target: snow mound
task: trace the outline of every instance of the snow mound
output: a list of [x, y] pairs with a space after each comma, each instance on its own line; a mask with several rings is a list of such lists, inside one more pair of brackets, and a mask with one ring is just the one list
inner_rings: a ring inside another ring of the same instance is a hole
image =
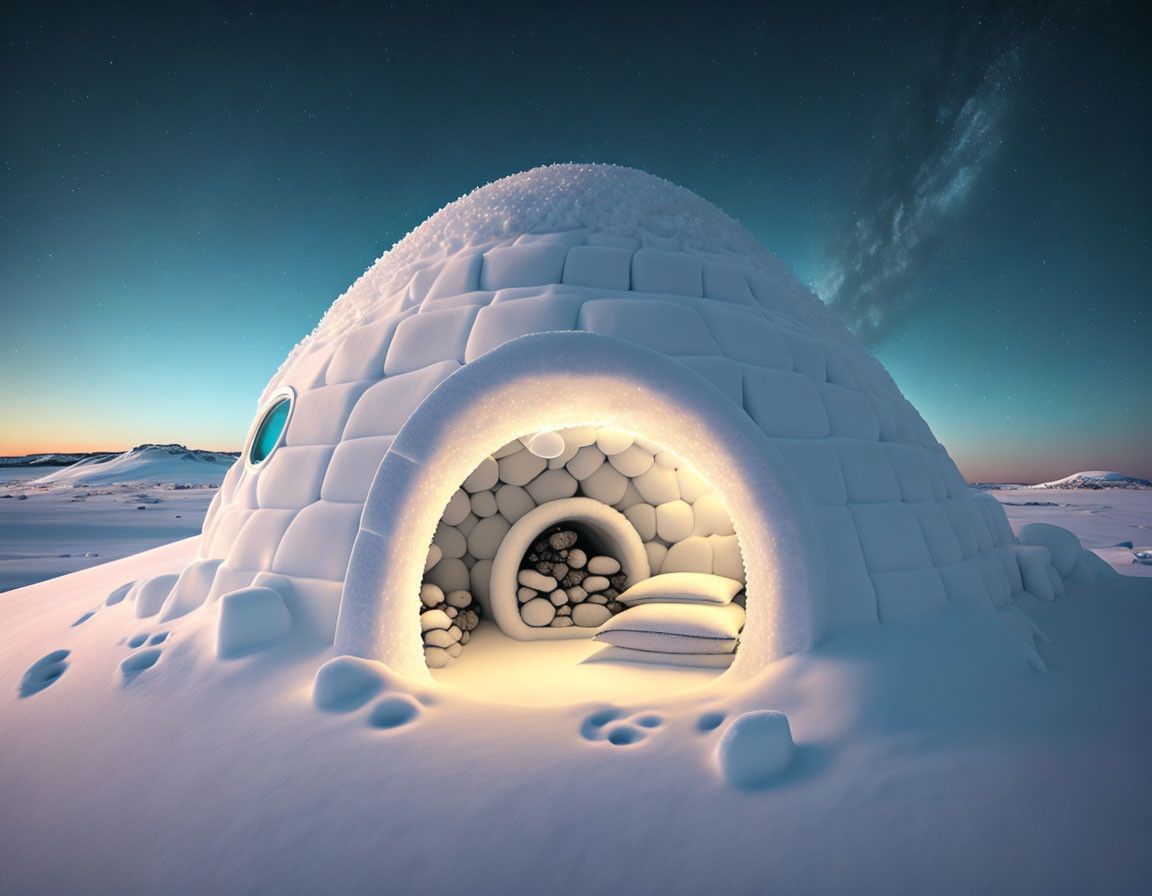
[[1070, 489], [1081, 488], [1094, 489], [1115, 488], [1138, 489], [1152, 489], [1152, 481], [1137, 478], [1113, 471], [1082, 471], [1057, 480], [1038, 484], [1034, 488]]
[[164, 445], [144, 444], [118, 455], [104, 455], [86, 459], [33, 481], [37, 485], [75, 486], [129, 483], [172, 483], [196, 485], [218, 484], [236, 460], [234, 455], [191, 449], [175, 444]]
[[750, 791], [765, 787], [793, 764], [795, 749], [787, 716], [779, 711], [761, 710], [743, 713], [732, 722], [720, 740], [716, 755], [724, 778], [734, 789]]

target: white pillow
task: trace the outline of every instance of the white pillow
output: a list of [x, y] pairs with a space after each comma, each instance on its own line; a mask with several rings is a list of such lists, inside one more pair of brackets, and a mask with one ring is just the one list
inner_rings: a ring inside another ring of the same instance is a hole
[[725, 668], [730, 665], [736, 655], [732, 652], [717, 654], [684, 654], [645, 650], [640, 650], [608, 645], [601, 648], [585, 659], [583, 663], [606, 662], [625, 662], [683, 666], [701, 668]]
[[745, 587], [739, 580], [703, 573], [680, 572], [657, 575], [641, 581], [629, 588], [619, 596], [618, 600], [628, 606], [650, 602], [687, 602], [717, 604], [728, 604]]
[[632, 649], [684, 654], [712, 654], [733, 652], [737, 645], [737, 636], [744, 623], [745, 615], [743, 608], [736, 604], [710, 605], [677, 602], [673, 603], [647, 603], [632, 607], [614, 616], [601, 626], [593, 637], [597, 641]]

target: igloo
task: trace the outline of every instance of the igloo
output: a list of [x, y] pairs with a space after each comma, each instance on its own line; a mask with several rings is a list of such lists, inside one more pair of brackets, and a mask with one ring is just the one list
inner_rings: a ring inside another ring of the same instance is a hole
[[[840, 630], [932, 616], [954, 601], [980, 606], [1020, 627], [1014, 594], [1061, 587], [1048, 547], [1018, 544], [997, 501], [972, 491], [928, 426], [881, 366], [826, 307], [735, 221], [688, 190], [637, 170], [605, 165], [552, 165], [496, 181], [443, 208], [388, 251], [334, 303], [314, 332], [296, 347], [265, 389], [241, 458], [232, 466], [205, 520], [200, 559], [163, 588], [165, 617], [223, 598], [243, 608], [247, 594], [276, 603], [274, 624], [335, 645], [336, 652], [382, 661], [403, 675], [428, 676], [421, 595], [470, 592], [484, 617], [515, 639], [588, 637], [604, 622], [619, 589], [668, 571], [719, 576], [742, 587], [742, 627], [727, 676], [742, 677]], [[604, 555], [600, 589], [563, 585], [572, 556], [547, 561], [559, 572], [526, 601], [523, 560], [556, 526], [581, 534]]]

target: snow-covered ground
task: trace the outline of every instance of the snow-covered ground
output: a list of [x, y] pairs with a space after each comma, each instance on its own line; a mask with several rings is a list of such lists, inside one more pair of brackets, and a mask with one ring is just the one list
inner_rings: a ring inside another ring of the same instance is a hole
[[107, 458], [87, 459], [66, 467], [0, 465], [0, 593], [90, 567], [199, 534], [207, 509], [235, 456], [186, 449], [181, 446], [146, 445]]
[[[1050, 489], [1043, 486], [991, 491], [1001, 503], [1015, 530], [1030, 522], [1048, 522], [1076, 532], [1084, 546], [1095, 551], [1124, 576], [1152, 577], [1152, 566], [1133, 563], [1133, 551], [1152, 551], [1152, 489], [1117, 488], [1099, 489]], [[1131, 548], [1120, 545], [1130, 542]]]
[[[626, 681], [576, 705], [524, 706], [469, 699], [451, 690], [392, 680], [373, 698], [344, 712], [324, 713], [312, 705], [312, 678], [331, 652], [294, 640], [262, 653], [223, 662], [214, 656], [214, 605], [168, 623], [135, 619], [127, 602], [104, 607], [104, 597], [124, 581], [180, 568], [195, 555], [195, 537], [1, 596], [0, 709], [0, 892], [39, 892], [485, 892], [1144, 893], [1152, 875], [1151, 652], [1152, 582], [1126, 578], [1102, 587], [1068, 584], [1068, 598], [1052, 604], [1026, 599], [1024, 608], [1051, 640], [1034, 649], [988, 613], [953, 604], [938, 618], [847, 632], [774, 665], [746, 684], [656, 696]], [[1058, 506], [1019, 506], [1033, 497], [1019, 490], [997, 494], [1015, 522], [1044, 520], [1073, 529], [1090, 546], [1138, 539], [1152, 521], [1152, 492], [1040, 492]], [[785, 711], [798, 747], [796, 765], [769, 788], [748, 792], [730, 787], [718, 774], [714, 752], [728, 721], [744, 710], [767, 708]], [[39, 677], [21, 697], [21, 678], [42, 657]], [[1109, 560], [1125, 574], [1144, 571], [1115, 555]]]

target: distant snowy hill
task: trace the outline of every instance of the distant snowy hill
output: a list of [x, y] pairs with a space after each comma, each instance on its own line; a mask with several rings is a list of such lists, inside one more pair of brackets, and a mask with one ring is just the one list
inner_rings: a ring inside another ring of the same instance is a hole
[[1152, 482], [1112, 471], [1082, 471], [1060, 479], [1036, 485], [1035, 488], [1070, 489], [1109, 489], [1113, 488], [1128, 489], [1152, 489]]
[[35, 485], [104, 485], [120, 483], [171, 483], [197, 485], [218, 484], [237, 457], [233, 454], [189, 449], [181, 445], [162, 445], [144, 444], [118, 455], [100, 455], [89, 457], [34, 481]]

